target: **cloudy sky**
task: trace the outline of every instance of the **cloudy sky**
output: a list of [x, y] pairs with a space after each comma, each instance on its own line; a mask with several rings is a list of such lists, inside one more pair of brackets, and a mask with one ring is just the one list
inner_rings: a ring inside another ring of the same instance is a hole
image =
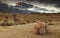
[[[16, 2], [21, 1], [32, 4], [33, 5], [39, 7], [37, 8], [37, 9], [39, 10], [36, 10], [34, 9], [36, 8], [29, 8], [28, 10], [32, 11], [45, 12], [60, 12], [60, 0], [0, 0], [1, 1], [3, 1], [9, 4], [14, 5], [15, 5]], [[49, 11], [45, 11], [41, 10], [38, 9], [39, 8], [43, 8], [48, 10]]]

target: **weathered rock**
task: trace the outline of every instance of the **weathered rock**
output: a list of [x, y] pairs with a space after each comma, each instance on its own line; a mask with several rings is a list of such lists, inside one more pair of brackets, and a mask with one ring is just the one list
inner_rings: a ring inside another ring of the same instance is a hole
[[48, 23], [43, 22], [39, 21], [35, 22], [34, 25], [33, 31], [34, 33], [45, 34], [53, 32], [52, 31], [51, 27], [48, 26]]

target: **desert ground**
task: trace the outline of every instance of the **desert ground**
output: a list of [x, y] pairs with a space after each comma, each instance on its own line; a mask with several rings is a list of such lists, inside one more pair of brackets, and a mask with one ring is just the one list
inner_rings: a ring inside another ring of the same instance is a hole
[[[46, 14], [16, 14], [4, 13], [0, 13], [0, 38], [60, 38], [60, 17], [59, 19], [60, 15], [60, 14], [48, 14], [50, 15]], [[53, 30], [54, 29], [52, 33], [44, 35], [37, 35], [32, 32], [32, 28], [35, 27], [33, 25], [35, 20], [37, 20], [50, 21], [51, 22], [52, 20], [52, 24], [49, 26], [53, 26]], [[6, 26], [2, 26], [2, 24], [6, 23], [4, 22], [8, 22], [7, 23]], [[13, 24], [10, 26], [11, 25], [8, 26], [7, 24]], [[7, 21], [6, 18], [6, 17], [8, 17]], [[14, 15], [16, 16], [13, 16]], [[48, 16], [47, 17], [47, 15], [48, 15]], [[5, 21], [4, 21], [4, 20], [5, 20]]]
[[30, 23], [30, 24], [19, 25], [15, 26], [3, 26], [5, 27], [1, 26], [0, 29], [0, 38], [60, 38], [60, 25], [59, 27], [60, 24], [56, 25], [57, 26], [50, 25], [53, 26], [54, 29], [57, 28], [59, 29], [53, 31], [52, 33], [44, 35], [37, 35], [32, 32], [33, 24], [34, 23]]

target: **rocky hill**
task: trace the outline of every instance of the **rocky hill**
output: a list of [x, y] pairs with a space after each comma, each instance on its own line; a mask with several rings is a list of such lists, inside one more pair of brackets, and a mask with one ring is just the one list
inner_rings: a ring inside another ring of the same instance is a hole
[[60, 21], [60, 14], [50, 14], [38, 13], [33, 14], [32, 12], [32, 14], [28, 14], [16, 13], [11, 13], [7, 12], [3, 13], [5, 12], [0, 12], [0, 22], [1, 26], [3, 24], [13, 25], [11, 24], [22, 24], [31, 23], [35, 21], [36, 20], [49, 21]]

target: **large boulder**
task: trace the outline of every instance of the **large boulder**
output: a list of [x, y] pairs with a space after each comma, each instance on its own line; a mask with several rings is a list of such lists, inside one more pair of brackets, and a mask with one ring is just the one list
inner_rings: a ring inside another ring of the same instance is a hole
[[49, 27], [48, 23], [43, 22], [39, 21], [36, 21], [34, 24], [33, 32], [36, 34], [42, 34], [40, 35], [45, 34], [47, 34], [52, 32], [52, 28], [50, 27]]

